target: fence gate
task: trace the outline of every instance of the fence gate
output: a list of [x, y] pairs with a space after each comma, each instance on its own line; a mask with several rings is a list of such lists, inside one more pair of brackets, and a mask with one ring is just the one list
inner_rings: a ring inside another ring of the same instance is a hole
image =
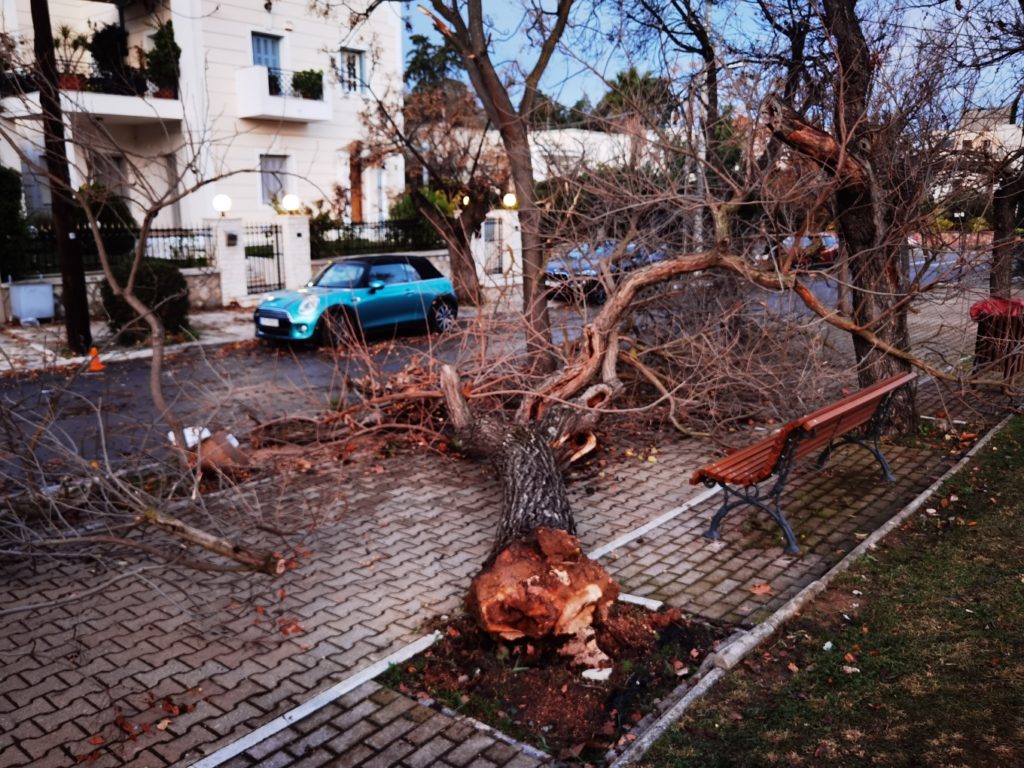
[[504, 248], [503, 227], [504, 219], [496, 218], [489, 218], [484, 221], [483, 229], [484, 251], [484, 262], [483, 267], [485, 274], [498, 275], [503, 274], [503, 254]]
[[258, 225], [246, 225], [244, 229], [244, 239], [246, 263], [247, 289], [250, 295], [284, 288], [283, 279], [281, 237], [281, 227], [277, 224], [260, 224]]

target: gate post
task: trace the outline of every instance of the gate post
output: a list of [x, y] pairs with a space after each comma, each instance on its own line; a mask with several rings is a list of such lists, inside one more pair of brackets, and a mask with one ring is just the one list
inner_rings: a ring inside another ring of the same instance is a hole
[[282, 230], [282, 276], [284, 287], [294, 289], [305, 285], [312, 277], [309, 217], [304, 215], [282, 215], [277, 218]]
[[214, 233], [215, 240], [214, 253], [220, 281], [221, 304], [225, 306], [235, 301], [245, 299], [248, 293], [246, 278], [246, 262], [241, 219], [221, 217], [204, 221]]

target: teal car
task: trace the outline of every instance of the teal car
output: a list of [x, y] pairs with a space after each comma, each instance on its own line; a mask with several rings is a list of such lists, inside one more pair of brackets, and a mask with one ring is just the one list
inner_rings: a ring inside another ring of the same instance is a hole
[[414, 324], [421, 326], [425, 323], [435, 332], [444, 332], [453, 328], [457, 322], [458, 305], [452, 284], [423, 256], [390, 255], [362, 257], [333, 261], [321, 270], [305, 287], [295, 290], [282, 290], [267, 294], [255, 310], [254, 317], [256, 337], [269, 340], [310, 341], [335, 346], [354, 336], [361, 337], [368, 331]]

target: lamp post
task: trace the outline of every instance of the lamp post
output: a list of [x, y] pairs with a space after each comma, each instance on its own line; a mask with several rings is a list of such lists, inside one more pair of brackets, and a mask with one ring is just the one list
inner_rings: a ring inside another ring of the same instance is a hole
[[965, 211], [957, 211], [953, 213], [953, 215], [959, 229], [959, 255], [962, 260], [964, 255], [965, 237], [965, 230], [964, 226], [965, 216]]

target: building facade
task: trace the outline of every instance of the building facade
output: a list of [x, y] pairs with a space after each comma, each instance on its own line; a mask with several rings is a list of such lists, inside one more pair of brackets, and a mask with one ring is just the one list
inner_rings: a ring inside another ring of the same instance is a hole
[[[97, 182], [129, 199], [138, 215], [164, 200], [154, 224], [159, 227], [193, 226], [215, 215], [213, 199], [231, 199], [230, 216], [248, 219], [272, 217], [285, 194], [295, 194], [305, 206], [328, 200], [348, 221], [380, 221], [403, 188], [403, 159], [398, 156], [372, 162], [361, 148], [366, 133], [362, 117], [375, 95], [400, 92], [402, 75], [402, 23], [399, 4], [385, 2], [356, 24], [347, 12], [338, 20], [315, 15], [304, 0], [123, 0], [117, 3], [50, 0], [73, 186]], [[27, 209], [45, 212], [50, 198], [45, 180], [30, 167], [42, 157], [38, 96], [28, 78], [16, 79], [13, 74], [30, 71], [33, 46], [29, 0], [0, 0], [6, 44], [5, 78], [0, 105], [0, 162], [23, 170]], [[97, 43], [98, 32], [109, 27], [124, 29], [127, 52], [122, 64], [111, 65]], [[175, 83], [166, 78], [167, 40], [180, 49]], [[168, 202], [167, 194], [194, 189], [176, 202]]]

